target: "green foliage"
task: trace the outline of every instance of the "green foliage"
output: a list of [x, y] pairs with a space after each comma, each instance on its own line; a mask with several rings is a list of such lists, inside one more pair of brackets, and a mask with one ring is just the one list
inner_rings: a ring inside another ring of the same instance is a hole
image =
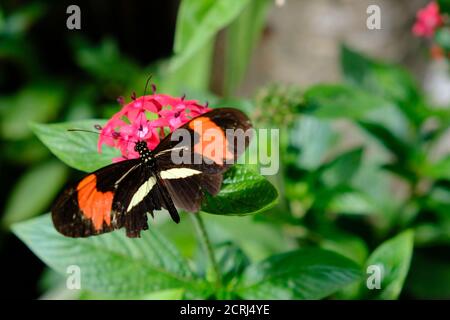
[[175, 70], [180, 67], [200, 49], [209, 40], [219, 31], [237, 17], [242, 10], [249, 2], [249, 0], [244, 0], [236, 2], [232, 2], [225, 0], [186, 0], [181, 3], [177, 20], [177, 25], [175, 39], [174, 50], [175, 56], [171, 63], [171, 68]]
[[306, 107], [314, 112], [314, 115], [320, 118], [329, 118], [333, 119], [337, 118], [356, 119], [360, 119], [364, 117], [372, 110], [389, 106], [389, 102], [381, 97], [369, 93], [363, 90], [343, 85], [323, 85], [317, 85], [312, 87], [305, 92], [305, 101]]
[[116, 232], [96, 237], [85, 239], [77, 239], [65, 237], [58, 233], [51, 224], [49, 214], [17, 225], [12, 229], [20, 239], [24, 241], [35, 254], [56, 271], [65, 274], [69, 266], [76, 265], [82, 270], [82, 279], [81, 286], [92, 291], [120, 297], [135, 298], [142, 297], [147, 294], [164, 290], [190, 288], [185, 294], [194, 298], [197, 290], [201, 290], [203, 283], [196, 278], [176, 249], [172, 244], [155, 230], [143, 233], [142, 239], [135, 239], [127, 238], [123, 232]]
[[30, 122], [39, 122], [50, 121], [54, 119], [62, 105], [62, 93], [58, 85], [52, 84], [42, 84], [26, 88], [16, 95], [12, 97], [5, 97], [0, 100], [0, 104], [4, 104], [4, 115], [1, 120], [1, 135], [6, 139], [23, 139], [29, 137], [31, 133], [28, 126]]
[[335, 253], [319, 249], [302, 249], [273, 256], [257, 264], [250, 266], [245, 273], [238, 288], [238, 294], [244, 298], [249, 299], [320, 299], [328, 296], [343, 287], [357, 280], [361, 274], [360, 267], [352, 261], [341, 256]]
[[31, 169], [20, 178], [14, 187], [6, 206], [2, 221], [3, 226], [7, 227], [16, 222], [30, 218], [43, 212], [64, 185], [66, 181], [67, 172], [67, 168], [60, 163], [54, 161], [50, 161], [37, 166]]

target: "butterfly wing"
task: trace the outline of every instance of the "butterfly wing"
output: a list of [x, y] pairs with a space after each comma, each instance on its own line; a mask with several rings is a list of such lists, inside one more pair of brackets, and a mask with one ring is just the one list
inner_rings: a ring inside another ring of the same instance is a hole
[[247, 131], [252, 127], [246, 115], [237, 109], [221, 108], [209, 112], [193, 119], [167, 136], [157, 147], [154, 151], [159, 175], [161, 179], [161, 184], [165, 186], [176, 206], [190, 212], [197, 212], [200, 208], [205, 192], [215, 195], [219, 192], [223, 177], [223, 173], [247, 148], [251, 138]]
[[[51, 210], [52, 214], [52, 219], [56, 229], [64, 235], [72, 237], [85, 237], [111, 231], [122, 227], [125, 223], [123, 211], [119, 210], [118, 202], [126, 203], [131, 200], [135, 187], [129, 184], [129, 189], [118, 192], [118, 188], [126, 181], [131, 181], [130, 177], [141, 179], [145, 178], [141, 164], [138, 159], [134, 159], [112, 164], [96, 171], [86, 176], [75, 184], [65, 189], [55, 202]], [[139, 181], [135, 181], [137, 186]]]

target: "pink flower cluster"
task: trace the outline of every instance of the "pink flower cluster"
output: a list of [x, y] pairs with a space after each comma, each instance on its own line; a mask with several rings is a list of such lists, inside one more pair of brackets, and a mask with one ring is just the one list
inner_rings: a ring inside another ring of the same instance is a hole
[[418, 11], [416, 17], [416, 21], [412, 29], [412, 31], [416, 36], [429, 38], [433, 36], [436, 29], [443, 24], [443, 19], [440, 13], [439, 9], [439, 5], [434, 1], [429, 3], [426, 7], [423, 8]]
[[210, 110], [207, 105], [200, 105], [197, 100], [187, 100], [183, 97], [172, 97], [168, 95], [160, 94], [154, 94], [143, 96], [138, 98], [132, 97], [133, 101], [125, 105], [122, 98], [118, 99], [123, 106], [121, 110], [112, 117], [101, 130], [98, 142], [98, 152], [101, 152], [103, 144], [117, 148], [121, 151], [122, 156], [112, 160], [116, 162], [128, 159], [138, 158], [139, 154], [134, 149], [135, 143], [142, 140], [146, 141], [149, 149], [153, 150], [164, 136], [166, 127], [171, 132], [189, 121], [189, 120]]

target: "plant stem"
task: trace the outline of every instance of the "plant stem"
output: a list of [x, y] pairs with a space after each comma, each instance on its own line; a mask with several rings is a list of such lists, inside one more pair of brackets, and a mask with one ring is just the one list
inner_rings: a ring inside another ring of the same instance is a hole
[[194, 213], [190, 215], [194, 222], [197, 231], [199, 242], [201, 242], [207, 255], [210, 264], [214, 273], [214, 277], [216, 282], [216, 286], [218, 289], [221, 285], [221, 275], [214, 253], [211, 242], [208, 235], [202, 218], [200, 213]]

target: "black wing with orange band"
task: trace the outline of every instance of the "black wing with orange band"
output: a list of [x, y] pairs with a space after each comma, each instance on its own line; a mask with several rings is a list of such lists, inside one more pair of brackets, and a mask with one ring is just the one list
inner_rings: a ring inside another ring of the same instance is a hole
[[[117, 200], [118, 195], [117, 191], [121, 178], [123, 180], [128, 176], [138, 180], [141, 170], [140, 159], [135, 159], [112, 164], [98, 170], [88, 175], [77, 183], [65, 189], [55, 202], [52, 208], [52, 220], [57, 230], [64, 235], [72, 237], [84, 237], [114, 230], [122, 227], [124, 222], [119, 213], [113, 210], [113, 205]], [[120, 197], [131, 197], [134, 191], [132, 188]], [[137, 186], [140, 181], [136, 181]]]

